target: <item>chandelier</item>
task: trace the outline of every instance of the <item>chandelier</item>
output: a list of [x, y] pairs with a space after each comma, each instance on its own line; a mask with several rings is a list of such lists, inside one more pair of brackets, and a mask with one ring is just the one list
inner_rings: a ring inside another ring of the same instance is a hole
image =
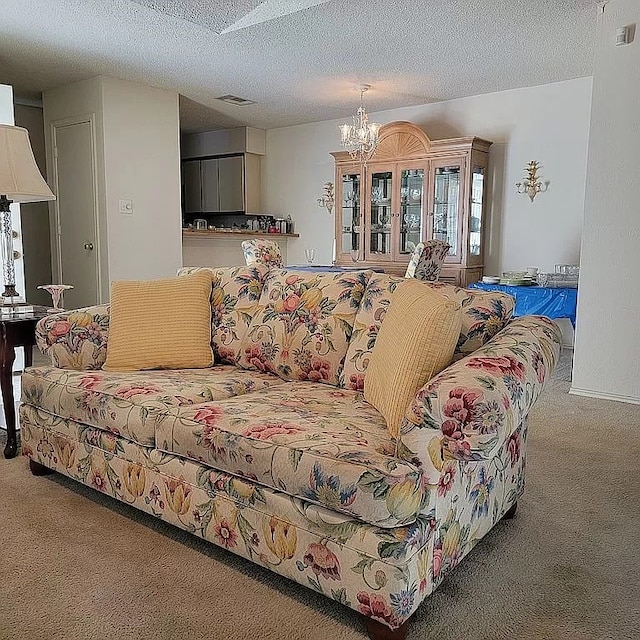
[[370, 87], [370, 85], [364, 84], [357, 87], [360, 92], [360, 105], [356, 113], [353, 117], [353, 124], [346, 123], [340, 126], [341, 136], [341, 142], [353, 159], [358, 158], [361, 164], [365, 165], [375, 152], [379, 141], [379, 131], [380, 125], [376, 123], [369, 123], [369, 119], [363, 104], [363, 95]]

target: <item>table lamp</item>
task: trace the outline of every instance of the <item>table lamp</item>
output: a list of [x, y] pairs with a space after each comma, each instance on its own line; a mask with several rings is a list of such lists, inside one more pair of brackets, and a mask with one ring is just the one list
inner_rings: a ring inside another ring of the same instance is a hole
[[20, 295], [16, 290], [12, 222], [10, 208], [12, 202], [25, 203], [55, 200], [55, 197], [39, 171], [33, 155], [27, 130], [21, 127], [0, 124], [0, 239], [4, 285], [3, 298], [11, 300]]

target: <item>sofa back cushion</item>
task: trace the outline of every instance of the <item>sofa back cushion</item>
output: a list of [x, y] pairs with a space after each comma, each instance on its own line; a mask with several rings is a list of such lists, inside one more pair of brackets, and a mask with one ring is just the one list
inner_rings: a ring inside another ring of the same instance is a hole
[[[363, 390], [365, 374], [378, 333], [395, 289], [405, 278], [379, 273], [373, 273], [369, 280], [359, 309], [355, 319], [352, 336], [348, 349], [340, 379], [340, 386], [351, 389]], [[489, 292], [465, 289], [438, 282], [422, 282], [421, 285], [433, 288], [451, 300], [459, 303], [462, 308], [462, 320], [461, 331], [453, 357], [455, 361], [471, 353], [484, 344], [506, 325], [512, 315], [515, 303], [512, 297], [500, 292]]]
[[212, 279], [211, 308], [211, 342], [216, 363], [236, 364], [240, 355], [240, 345], [246, 334], [253, 315], [257, 310], [268, 267], [261, 264], [249, 266], [216, 268], [196, 267], [184, 267], [177, 272], [179, 276], [201, 271], [210, 272]]
[[275, 373], [285, 380], [308, 380], [337, 385], [351, 337], [354, 321], [370, 276], [371, 271], [357, 271], [342, 273], [272, 269], [266, 278], [261, 297], [248, 330], [240, 343], [239, 367]]

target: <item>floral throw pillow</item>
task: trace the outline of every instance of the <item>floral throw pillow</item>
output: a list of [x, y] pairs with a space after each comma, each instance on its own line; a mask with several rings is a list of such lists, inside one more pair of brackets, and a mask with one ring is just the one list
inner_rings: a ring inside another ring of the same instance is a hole
[[337, 386], [356, 316], [371, 272], [357, 271], [344, 273], [312, 272], [272, 269], [266, 278], [260, 301], [247, 332], [240, 345], [239, 366], [275, 374], [286, 380], [310, 380]]
[[200, 271], [210, 272], [212, 276], [211, 311], [211, 340], [216, 363], [236, 364], [240, 355], [240, 343], [244, 338], [253, 315], [257, 310], [263, 287], [264, 280], [269, 268], [261, 264], [255, 264], [251, 266], [215, 268], [197, 267], [186, 267], [179, 270], [178, 275], [181, 276]]

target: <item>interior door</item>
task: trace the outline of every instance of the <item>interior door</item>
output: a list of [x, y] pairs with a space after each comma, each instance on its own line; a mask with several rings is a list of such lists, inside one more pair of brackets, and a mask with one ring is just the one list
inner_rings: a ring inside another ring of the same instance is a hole
[[71, 309], [97, 304], [99, 297], [99, 281], [97, 235], [97, 215], [95, 185], [95, 149], [92, 121], [86, 120], [52, 127], [54, 150], [54, 174], [57, 199], [55, 203], [58, 246], [58, 263], [61, 282], [75, 288], [64, 293], [64, 307]]

